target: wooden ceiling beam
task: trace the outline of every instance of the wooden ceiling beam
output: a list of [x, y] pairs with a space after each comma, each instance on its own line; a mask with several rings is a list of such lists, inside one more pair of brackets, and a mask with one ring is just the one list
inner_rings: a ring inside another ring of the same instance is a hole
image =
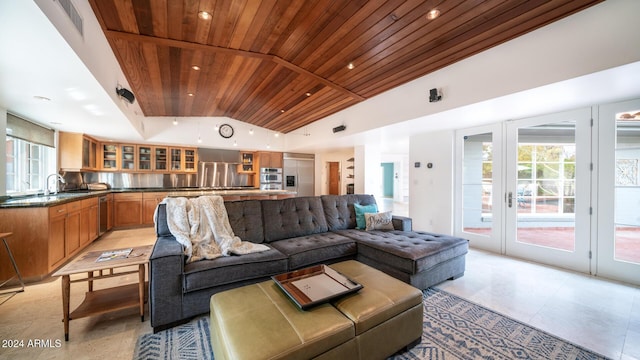
[[136, 34], [110, 30], [105, 30], [106, 36], [112, 39], [118, 39], [126, 41], [141, 42], [150, 42], [160, 46], [164, 46], [203, 51], [206, 52], [213, 52], [243, 57], [250, 57], [270, 61], [287, 68], [302, 75], [310, 77], [356, 100], [361, 101], [365, 100], [365, 98], [328, 80], [274, 55], [263, 54], [254, 52], [220, 47], [177, 40]]

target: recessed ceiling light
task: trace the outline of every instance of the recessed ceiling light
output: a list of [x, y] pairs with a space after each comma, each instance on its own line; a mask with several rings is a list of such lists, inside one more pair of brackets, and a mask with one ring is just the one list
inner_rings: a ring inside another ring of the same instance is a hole
[[197, 71], [201, 69], [200, 68], [198, 65], [192, 65], [191, 67], [192, 69]]
[[194, 93], [188, 93], [187, 95], [191, 97], [195, 96], [194, 95]]
[[355, 68], [355, 64], [354, 66], [353, 62], [350, 62], [347, 66], [348, 69], [351, 70]]
[[308, 91], [305, 95], [308, 97], [310, 97], [312, 94], [309, 92]]
[[204, 20], [207, 20], [211, 18], [211, 14], [205, 11], [201, 11], [198, 13], [198, 17]]
[[280, 112], [283, 113], [286, 111], [283, 109], [281, 109]]
[[440, 11], [437, 9], [433, 9], [427, 13], [426, 18], [429, 20], [433, 20], [440, 16]]
[[173, 125], [178, 125], [178, 123], [177, 118], [174, 118], [173, 123]]

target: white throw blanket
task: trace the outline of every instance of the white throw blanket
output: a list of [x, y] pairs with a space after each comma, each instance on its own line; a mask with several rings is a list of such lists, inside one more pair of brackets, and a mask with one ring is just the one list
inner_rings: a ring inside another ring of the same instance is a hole
[[167, 224], [170, 231], [179, 243], [183, 244], [185, 256], [187, 254], [187, 263], [205, 259], [214, 259], [221, 256], [228, 256], [232, 254], [245, 254], [269, 250], [269, 246], [243, 241], [235, 235], [228, 220], [228, 215], [221, 196], [203, 196], [190, 199], [182, 197], [173, 198], [167, 197], [162, 201], [166, 204]]

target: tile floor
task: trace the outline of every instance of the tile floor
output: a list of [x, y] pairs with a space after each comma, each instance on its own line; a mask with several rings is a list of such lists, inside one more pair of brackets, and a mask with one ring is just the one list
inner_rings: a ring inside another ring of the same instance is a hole
[[[467, 270], [464, 277], [439, 284], [439, 288], [487, 307], [615, 359], [640, 359], [640, 289], [622, 284], [471, 249], [467, 257]], [[70, 342], [64, 342], [63, 330], [60, 279], [56, 278], [28, 285], [24, 293], [20, 293], [0, 306], [0, 359], [131, 359], [136, 340], [142, 334], [152, 332], [147, 316], [143, 323], [134, 309], [74, 320], [70, 322]], [[112, 231], [92, 244], [88, 250], [99, 250], [154, 243], [155, 237], [152, 228]], [[72, 284], [71, 304], [72, 309], [80, 302], [86, 289], [84, 283]], [[136, 274], [120, 278], [115, 278], [96, 283], [96, 288], [134, 282]], [[18, 347], [8, 348], [10, 340], [16, 340]], [[35, 340], [43, 340], [44, 346], [35, 346]]]

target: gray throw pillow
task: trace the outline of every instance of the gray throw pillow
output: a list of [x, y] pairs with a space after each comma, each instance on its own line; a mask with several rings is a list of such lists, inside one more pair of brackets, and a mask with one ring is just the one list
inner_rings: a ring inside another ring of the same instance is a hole
[[374, 230], [394, 230], [392, 219], [392, 214], [389, 210], [388, 212], [374, 213], [365, 213], [364, 216], [365, 216], [366, 228], [367, 231]]

